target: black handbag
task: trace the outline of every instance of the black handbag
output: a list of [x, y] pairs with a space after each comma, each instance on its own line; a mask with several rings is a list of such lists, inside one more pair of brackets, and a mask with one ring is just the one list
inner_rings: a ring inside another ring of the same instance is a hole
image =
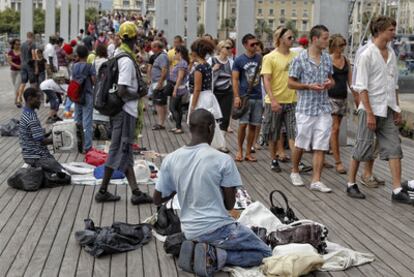
[[[269, 199], [270, 197], [271, 206], [270, 211], [284, 224], [289, 224], [293, 222], [298, 220], [294, 212], [289, 206], [287, 198], [283, 192], [279, 190], [273, 190], [270, 194]], [[283, 198], [285, 202], [286, 206], [286, 210], [282, 207], [275, 206], [273, 202], [273, 195], [275, 192], [279, 193]]]
[[167, 204], [160, 206], [157, 212], [157, 221], [154, 225], [154, 227], [157, 233], [161, 235], [166, 236], [181, 232], [181, 224], [180, 220], [178, 216], [172, 207], [172, 200], [171, 203], [171, 207], [169, 208], [168, 209]]

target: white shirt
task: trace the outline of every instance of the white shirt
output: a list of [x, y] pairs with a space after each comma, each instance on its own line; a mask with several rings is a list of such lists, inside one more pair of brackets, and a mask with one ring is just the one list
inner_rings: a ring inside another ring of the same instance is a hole
[[55, 48], [51, 43], [48, 43], [45, 47], [44, 51], [43, 53], [45, 58], [47, 62], [48, 65], [49, 63], [49, 58], [52, 57], [53, 64], [56, 69], [58, 69], [58, 60]]
[[108, 54], [108, 58], [112, 58], [114, 55], [115, 51], [116, 47], [115, 49], [115, 45], [116, 44], [112, 43], [108, 45], [107, 50]]
[[[129, 92], [133, 93], [137, 93], [138, 87], [138, 83], [136, 74], [136, 70], [133, 62], [130, 58], [126, 57], [118, 59], [118, 71], [119, 69], [118, 85], [122, 85], [126, 86]], [[137, 109], [138, 105], [138, 99], [126, 102], [123, 107], [123, 110], [132, 116], [136, 118], [138, 117], [138, 111]], [[115, 52], [115, 56], [123, 51], [118, 48]]]
[[[363, 91], [368, 91], [369, 100], [374, 116], [387, 117], [387, 109], [389, 107], [396, 112], [401, 112], [401, 108], [397, 105], [396, 92], [398, 88], [398, 71], [396, 55], [392, 49], [388, 46], [388, 59], [386, 63], [378, 48], [375, 44], [370, 44], [361, 55], [357, 64], [357, 71], [355, 85], [353, 86], [354, 90], [360, 93]], [[361, 101], [359, 109], [365, 109]]]
[[370, 38], [366, 44], [359, 47], [355, 55], [354, 59], [354, 63], [352, 75], [352, 88], [355, 84], [356, 80], [357, 69], [356, 65], [358, 64], [359, 59], [361, 55], [368, 47], [369, 46], [374, 43], [373, 42], [371, 38]]
[[67, 84], [63, 84], [61, 85], [57, 83], [52, 79], [47, 79], [40, 84], [40, 89], [43, 91], [47, 90], [51, 90], [57, 93], [65, 94], [67, 90], [68, 86]]

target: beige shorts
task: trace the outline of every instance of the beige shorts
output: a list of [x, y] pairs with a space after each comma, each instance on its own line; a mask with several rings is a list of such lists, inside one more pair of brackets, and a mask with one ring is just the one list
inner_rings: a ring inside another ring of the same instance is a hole
[[300, 113], [296, 113], [297, 137], [296, 135], [295, 145], [296, 147], [307, 150], [317, 150], [328, 151], [331, 133], [332, 123], [332, 117], [330, 113], [322, 114], [318, 116], [310, 116]]

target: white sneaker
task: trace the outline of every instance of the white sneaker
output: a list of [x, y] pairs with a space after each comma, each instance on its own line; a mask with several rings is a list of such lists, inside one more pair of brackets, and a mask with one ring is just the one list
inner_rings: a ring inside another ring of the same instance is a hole
[[310, 185], [310, 190], [320, 191], [321, 192], [328, 193], [332, 191], [331, 189], [321, 182], [315, 182]]
[[296, 186], [304, 186], [304, 183], [299, 173], [293, 173], [293, 171], [290, 175], [291, 180], [293, 185]]

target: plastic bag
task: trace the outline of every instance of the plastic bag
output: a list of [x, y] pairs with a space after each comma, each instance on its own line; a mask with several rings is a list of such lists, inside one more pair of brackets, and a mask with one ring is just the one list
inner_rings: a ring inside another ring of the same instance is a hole
[[[95, 168], [94, 173], [94, 177], [97, 179], [103, 179], [105, 167], [106, 166], [102, 165], [100, 166]], [[114, 170], [112, 175], [111, 178], [112, 179], [123, 179], [125, 178], [125, 174], [122, 172], [118, 170]]]
[[17, 137], [19, 134], [19, 121], [16, 119], [12, 118], [9, 122], [3, 125], [0, 125], [0, 135], [3, 136], [10, 136]]
[[181, 231], [180, 233], [176, 233], [168, 236], [167, 237], [164, 243], [163, 247], [165, 251], [167, 254], [171, 254], [176, 257], [179, 257], [181, 246], [185, 239], [184, 235]]
[[108, 157], [108, 154], [102, 151], [101, 151], [94, 149], [95, 150], [88, 151], [86, 155], [85, 156], [85, 162], [92, 165], [97, 166], [103, 165], [106, 161]]
[[226, 141], [223, 134], [222, 130], [220, 128], [218, 123], [216, 123], [215, 126], [214, 136], [211, 145], [211, 147], [216, 148], [214, 149], [225, 148], [226, 146]]
[[15, 173], [7, 180], [8, 185], [16, 189], [18, 189], [28, 191], [36, 191], [40, 189], [42, 187], [44, 176], [43, 170], [40, 168], [36, 168], [30, 167], [28, 168], [21, 168]]

